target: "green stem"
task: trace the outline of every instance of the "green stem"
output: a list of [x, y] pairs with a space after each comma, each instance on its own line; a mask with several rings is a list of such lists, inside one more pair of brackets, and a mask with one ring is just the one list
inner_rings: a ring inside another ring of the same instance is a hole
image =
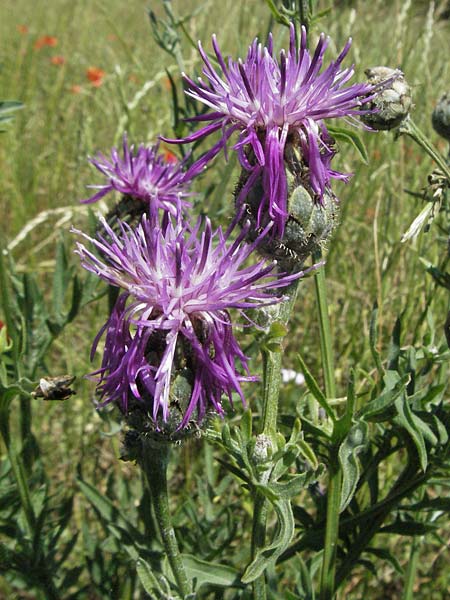
[[6, 253], [0, 243], [0, 300], [4, 318], [6, 323], [7, 333], [12, 342], [12, 364], [17, 380], [19, 377], [18, 367], [19, 363], [18, 359], [19, 351], [19, 334], [14, 317], [14, 311], [13, 306], [10, 300], [10, 289], [5, 261]]
[[[31, 498], [26, 471], [22, 460], [20, 454], [15, 447], [10, 438], [8, 422], [9, 418], [8, 409], [3, 409], [0, 413], [0, 430], [11, 466], [11, 469], [16, 482], [22, 508], [23, 509], [30, 539], [34, 539], [36, 530], [36, 518], [31, 500]], [[47, 600], [59, 600], [60, 596], [53, 582], [53, 579], [50, 571], [47, 567], [46, 559], [43, 557], [39, 580], [43, 597]]]
[[262, 423], [261, 433], [265, 434], [272, 438], [276, 434], [277, 426], [278, 403], [281, 380], [281, 371], [282, 361], [281, 342], [283, 338], [278, 338], [281, 347], [275, 351], [264, 349], [262, 350], [263, 372], [263, 392]]
[[353, 542], [344, 562], [341, 565], [336, 577], [336, 588], [345, 581], [363, 552], [367, 547], [386, 519], [398, 505], [403, 498], [410, 497], [414, 490], [416, 489], [426, 481], [426, 475], [421, 475], [414, 477], [415, 473], [412, 465], [407, 465], [392, 488], [385, 500], [380, 505], [380, 510], [372, 513], [371, 517], [367, 519], [366, 526], [361, 528], [361, 532]]
[[413, 537], [411, 548], [410, 558], [408, 564], [407, 570], [405, 578], [405, 583], [403, 593], [402, 600], [413, 600], [413, 588], [416, 575], [417, 568], [420, 551], [420, 539], [416, 537]]
[[[277, 426], [278, 404], [281, 381], [282, 353], [282, 344], [284, 336], [277, 338], [271, 338], [270, 342], [277, 345], [276, 352], [264, 346], [262, 350], [263, 366], [263, 403], [261, 425], [261, 433], [275, 441]], [[251, 550], [252, 559], [254, 559], [259, 549], [264, 548], [265, 542], [268, 507], [266, 498], [258, 491], [255, 496], [253, 519]], [[285, 294], [287, 298], [280, 306], [277, 322], [286, 327], [290, 318], [297, 295], [299, 279], [286, 289]], [[264, 572], [253, 583], [253, 600], [266, 600], [266, 583]]]
[[169, 457], [169, 444], [155, 443], [148, 439], [143, 440], [141, 465], [145, 473], [152, 500], [155, 515], [161, 537], [176, 583], [183, 598], [190, 594], [191, 590], [184, 567], [170, 516], [167, 482], [167, 469]]
[[[16, 481], [17, 486], [21, 503], [25, 516], [31, 538], [33, 537], [36, 523], [36, 519], [32, 505], [27, 481], [26, 471], [21, 459], [20, 455], [16, 450], [11, 442], [9, 434], [9, 427], [2, 424], [1, 431], [13, 474]], [[5, 414], [6, 411], [2, 411], [1, 418], [7, 420], [9, 416]]]
[[[270, 339], [271, 344], [275, 344], [278, 348], [274, 351], [265, 347], [262, 348], [263, 367], [263, 401], [261, 433], [271, 437], [275, 435], [277, 428], [278, 401], [281, 382], [282, 352], [282, 344], [284, 336]], [[286, 328], [289, 321], [297, 295], [299, 282], [298, 280], [285, 289], [285, 295], [286, 299], [280, 306], [277, 322]]]
[[[330, 319], [329, 320], [325, 273], [325, 269], [321, 267], [314, 275], [316, 298], [319, 315], [320, 343], [321, 354], [324, 372], [325, 388], [327, 398], [331, 399], [336, 397], [336, 390], [334, 374], [334, 358], [332, 342]], [[322, 258], [322, 253], [318, 252], [314, 257], [314, 262], [319, 262]]]
[[445, 159], [436, 149], [425, 135], [409, 116], [408, 116], [398, 129], [399, 134], [405, 134], [412, 138], [436, 163], [443, 172], [450, 182], [450, 167]]
[[[362, 537], [357, 539], [358, 551], [354, 553], [355, 543], [352, 543], [352, 557], [351, 561], [346, 561], [346, 570], [341, 567], [336, 577], [336, 588], [346, 579], [354, 565], [359, 558], [361, 553], [370, 542], [371, 540], [367, 538], [367, 527], [363, 526], [368, 523], [372, 523], [383, 512], [383, 520], [394, 511], [402, 499], [409, 497], [421, 486], [426, 482], [427, 476], [422, 474], [418, 477], [412, 478], [410, 477], [407, 484], [402, 478], [403, 483], [396, 483], [387, 497], [383, 500], [373, 505], [364, 511], [353, 516], [344, 518], [340, 522], [340, 528], [346, 533], [357, 527], [363, 528]], [[289, 548], [285, 552], [279, 559], [278, 563], [288, 560], [293, 556], [305, 550], [315, 549], [323, 538], [323, 529], [315, 529], [305, 534]]]
[[[327, 511], [326, 524], [320, 588], [320, 600], [331, 600], [334, 596], [337, 547], [339, 534], [339, 511], [342, 482], [342, 475], [340, 465], [337, 456], [337, 447], [333, 446], [330, 450], [328, 472]], [[320, 340], [321, 355], [324, 373], [325, 388], [327, 399], [336, 398], [336, 389], [334, 373], [334, 359], [326, 289], [325, 269], [320, 269], [314, 274], [316, 296], [319, 318]], [[321, 252], [317, 252], [314, 256], [314, 262], [321, 261], [322, 256]]]
[[339, 513], [342, 482], [342, 475], [339, 462], [337, 458], [337, 448], [333, 448], [330, 453], [328, 471], [327, 509], [323, 559], [322, 564], [320, 591], [320, 600], [330, 600], [334, 597], [337, 548], [339, 535]]

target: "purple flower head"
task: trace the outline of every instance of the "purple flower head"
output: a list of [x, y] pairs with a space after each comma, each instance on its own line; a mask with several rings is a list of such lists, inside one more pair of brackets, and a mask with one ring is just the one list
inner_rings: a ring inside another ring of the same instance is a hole
[[[98, 387], [104, 404], [115, 402], [126, 415], [132, 402], [145, 407], [157, 429], [169, 419], [172, 410], [171, 391], [174, 377], [183, 371], [189, 382], [189, 396], [177, 429], [185, 428], [193, 417], [199, 423], [210, 410], [222, 415], [221, 395], [225, 392], [231, 401], [233, 391], [245, 402], [240, 382], [256, 380], [249, 374], [248, 361], [235, 338], [229, 310], [234, 309], [241, 313], [246, 309], [271, 305], [283, 299], [272, 291], [287, 285], [303, 274], [286, 275], [276, 273], [276, 263], [262, 260], [250, 266], [247, 261], [259, 240], [252, 244], [244, 243], [248, 225], [241, 230], [235, 242], [229, 239], [234, 224], [224, 233], [220, 228], [213, 232], [208, 218], [203, 224], [200, 219], [193, 228], [179, 221], [175, 224], [170, 218], [164, 228], [154, 227], [145, 215], [136, 230], [123, 222], [117, 235], [103, 218], [105, 236], [94, 239], [79, 231], [73, 230], [92, 243], [99, 252], [99, 257], [78, 242], [76, 252], [80, 255], [83, 267], [123, 290], [109, 319], [97, 336], [92, 349], [93, 355], [100, 339], [106, 331], [105, 346], [101, 368], [95, 374], [98, 378]], [[240, 374], [237, 368], [242, 368], [245, 374]]]
[[210, 122], [197, 132], [181, 140], [165, 140], [172, 143], [192, 142], [220, 130], [223, 136], [205, 156], [210, 160], [222, 149], [226, 149], [227, 139], [236, 131], [240, 136], [234, 147], [238, 152], [241, 165], [251, 173], [246, 189], [261, 176], [264, 194], [258, 217], [260, 225], [265, 225], [261, 215], [266, 212], [274, 222], [274, 234], [282, 237], [288, 214], [287, 200], [288, 188], [284, 161], [286, 144], [291, 143], [300, 149], [310, 187], [318, 202], [322, 200], [331, 178], [347, 180], [349, 176], [332, 170], [330, 164], [335, 152], [332, 139], [324, 123], [324, 119], [342, 117], [353, 122], [356, 116], [369, 112], [361, 106], [373, 97], [374, 87], [365, 83], [347, 85], [354, 72], [353, 66], [341, 70], [341, 65], [350, 48], [351, 39], [345, 46], [338, 58], [322, 70], [323, 56], [330, 40], [322, 33], [313, 56], [307, 49], [306, 31], [303, 27], [298, 51], [295, 30], [291, 23], [289, 51], [282, 50], [278, 61], [274, 56], [271, 36], [267, 47], [263, 47], [256, 38], [251, 44], [245, 61], [224, 60], [215, 36], [211, 40], [220, 69], [215, 69], [199, 42], [199, 50], [204, 63], [203, 73], [208, 82], [199, 78], [198, 83], [183, 75], [188, 85], [187, 95], [209, 106], [212, 112], [191, 119], [195, 121]]
[[193, 194], [188, 190], [192, 179], [200, 172], [200, 168], [194, 165], [190, 168], [186, 168], [186, 160], [180, 161], [166, 160], [163, 154], [159, 154], [159, 144], [149, 147], [141, 145], [135, 151], [134, 146], [129, 146], [125, 135], [123, 139], [123, 159], [119, 154], [116, 148], [112, 148], [110, 160], [100, 153], [97, 158], [90, 158], [90, 162], [104, 175], [107, 181], [102, 184], [88, 186], [98, 190], [95, 194], [82, 202], [92, 203], [100, 199], [110, 192], [115, 190], [123, 195], [141, 200], [148, 204], [150, 215], [156, 215], [159, 208], [175, 216], [179, 214], [184, 207], [191, 206], [186, 199]]

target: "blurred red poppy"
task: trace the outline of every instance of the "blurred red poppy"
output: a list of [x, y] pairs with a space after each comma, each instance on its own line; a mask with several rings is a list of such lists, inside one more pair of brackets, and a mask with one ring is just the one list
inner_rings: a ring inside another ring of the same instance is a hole
[[97, 67], [92, 67], [91, 65], [86, 71], [86, 76], [93, 86], [98, 87], [103, 84], [103, 79], [106, 74], [103, 70]]
[[58, 45], [58, 40], [57, 38], [53, 36], [46, 35], [39, 38], [35, 41], [34, 47], [37, 51], [38, 50], [46, 46], [50, 47], [54, 47]]
[[50, 62], [54, 65], [59, 66], [64, 65], [66, 61], [64, 57], [64, 56], [59, 55], [55, 55], [50, 58]]

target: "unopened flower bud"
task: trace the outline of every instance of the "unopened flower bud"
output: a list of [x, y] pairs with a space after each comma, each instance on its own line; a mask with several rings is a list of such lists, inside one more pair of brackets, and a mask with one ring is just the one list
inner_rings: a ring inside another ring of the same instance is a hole
[[[319, 201], [303, 181], [305, 170], [299, 151], [293, 147], [289, 147], [286, 153], [287, 158], [285, 164], [288, 187], [287, 209], [289, 215], [287, 219], [283, 237], [281, 238], [268, 234], [263, 242], [257, 247], [260, 253], [277, 261], [281, 271], [292, 272], [301, 269], [304, 262], [310, 255], [322, 249], [331, 236], [339, 221], [338, 201], [330, 191], [325, 190], [323, 197]], [[261, 228], [256, 227], [258, 210], [263, 192], [261, 182], [257, 181], [246, 198], [246, 210], [245, 218], [249, 218], [253, 226], [250, 230], [248, 235], [252, 241], [261, 232]]]
[[261, 434], [257, 436], [254, 447], [252, 457], [254, 464], [259, 465], [263, 464], [268, 461], [272, 454], [273, 448], [272, 443], [269, 437], [265, 434]]
[[190, 437], [200, 430], [196, 411], [193, 412], [188, 424], [182, 427], [183, 420], [191, 399], [194, 376], [188, 367], [175, 372], [171, 378], [169, 393], [169, 412], [166, 421], [160, 413], [155, 422], [152, 417], [140, 403], [130, 401], [130, 406], [126, 418], [127, 423], [130, 428], [147, 438], [163, 442], [180, 442], [184, 439]]
[[447, 92], [441, 97], [434, 110], [432, 114], [432, 124], [436, 132], [450, 143], [450, 92]]
[[280, 311], [281, 305], [277, 303], [276, 305], [272, 305], [261, 307], [260, 308], [247, 310], [247, 315], [258, 327], [262, 329], [268, 333], [272, 324], [280, 320]]
[[120, 460], [125, 461], [136, 461], [140, 458], [141, 454], [141, 441], [139, 432], [133, 429], [130, 429], [125, 432], [120, 450]]
[[369, 83], [380, 90], [378, 94], [366, 107], [375, 111], [361, 116], [364, 123], [377, 130], [389, 130], [399, 126], [402, 121], [407, 117], [412, 106], [411, 89], [400, 70], [387, 67], [380, 66], [367, 69], [365, 72]]

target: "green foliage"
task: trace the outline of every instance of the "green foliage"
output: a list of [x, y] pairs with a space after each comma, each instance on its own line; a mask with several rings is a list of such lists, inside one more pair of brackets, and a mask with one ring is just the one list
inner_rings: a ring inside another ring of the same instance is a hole
[[11, 121], [14, 117], [14, 112], [18, 110], [23, 108], [23, 103], [16, 101], [0, 101], [0, 132], [6, 131], [5, 127], [7, 123]]

